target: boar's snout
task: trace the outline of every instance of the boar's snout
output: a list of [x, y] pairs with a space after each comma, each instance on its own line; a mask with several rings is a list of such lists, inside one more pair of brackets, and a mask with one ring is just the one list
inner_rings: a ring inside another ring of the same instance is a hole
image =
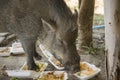
[[66, 71], [69, 73], [75, 73], [79, 71], [80, 71], [80, 57], [79, 56], [75, 57], [71, 58], [72, 59], [66, 62], [64, 62], [64, 66]]

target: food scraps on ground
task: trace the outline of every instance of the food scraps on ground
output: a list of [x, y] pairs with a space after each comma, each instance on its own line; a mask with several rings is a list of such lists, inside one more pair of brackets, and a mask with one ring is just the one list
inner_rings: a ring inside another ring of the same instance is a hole
[[64, 66], [60, 63], [61, 62], [56, 59], [56, 58], [52, 58], [51, 61], [57, 66], [62, 67]]
[[[44, 63], [37, 63], [37, 66], [40, 68], [35, 71], [41, 71], [45, 70], [46, 66]], [[22, 68], [22, 70], [28, 70], [28, 68], [27, 64], [23, 66], [25, 67]]]
[[2, 48], [0, 49], [0, 53], [4, 53], [9, 52], [9, 48], [7, 46], [6, 48]]
[[83, 77], [85, 76], [88, 76], [93, 74], [98, 70], [95, 70], [85, 63], [80, 63], [80, 67], [81, 71], [76, 74]]
[[54, 72], [50, 72], [37, 79], [38, 80], [64, 80], [64, 73], [60, 74], [54, 74]]

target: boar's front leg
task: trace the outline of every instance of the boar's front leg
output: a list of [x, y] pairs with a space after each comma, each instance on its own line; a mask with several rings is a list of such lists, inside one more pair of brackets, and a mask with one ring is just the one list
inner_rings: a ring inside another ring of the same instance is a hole
[[28, 69], [32, 70], [36, 70], [38, 67], [35, 63], [33, 56], [34, 58], [34, 54], [37, 55], [37, 54], [35, 50], [35, 44], [36, 40], [34, 39], [20, 39], [22, 43], [22, 45], [24, 49], [27, 54], [27, 61]]
[[42, 59], [42, 55], [41, 57], [36, 51], [36, 49], [33, 50], [35, 50], [34, 55], [35, 59], [37, 60], [41, 60]]

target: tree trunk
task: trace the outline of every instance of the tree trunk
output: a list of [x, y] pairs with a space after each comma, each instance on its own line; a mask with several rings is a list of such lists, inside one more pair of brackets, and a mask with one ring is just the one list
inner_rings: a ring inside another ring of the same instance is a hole
[[78, 48], [81, 49], [83, 45], [84, 46], [90, 46], [90, 45], [92, 41], [92, 27], [93, 21], [94, 7], [95, 0], [81, 0], [79, 3], [80, 7], [79, 12], [79, 26], [80, 24], [79, 28], [78, 41]]
[[107, 76], [107, 80], [120, 80], [120, 4], [119, 6], [120, 0], [113, 0], [115, 1], [111, 0], [105, 0], [105, 23], [106, 27], [105, 31], [105, 35], [106, 51], [106, 68]]
[[79, 0], [79, 8], [80, 10], [81, 2], [82, 0]]

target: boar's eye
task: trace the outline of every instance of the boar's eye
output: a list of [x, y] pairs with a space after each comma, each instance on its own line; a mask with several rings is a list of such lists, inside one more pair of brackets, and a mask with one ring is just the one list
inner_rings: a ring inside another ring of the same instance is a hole
[[57, 46], [59, 47], [63, 47], [63, 41], [61, 39], [57, 39]]

